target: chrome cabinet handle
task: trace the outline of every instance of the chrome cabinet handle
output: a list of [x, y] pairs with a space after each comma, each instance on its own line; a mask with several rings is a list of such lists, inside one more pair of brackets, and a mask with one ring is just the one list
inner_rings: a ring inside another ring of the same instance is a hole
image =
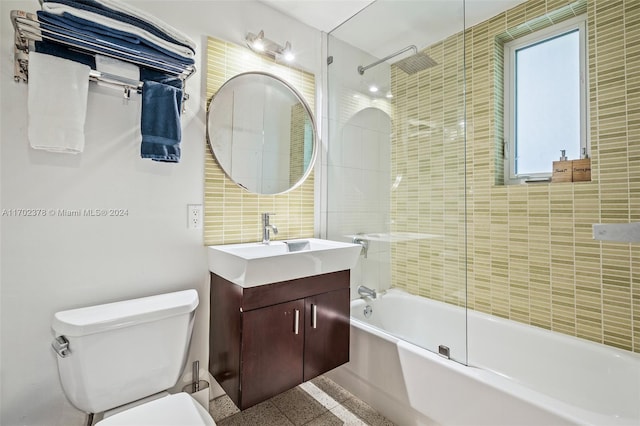
[[299, 326], [300, 312], [298, 309], [294, 309], [294, 334], [299, 334]]
[[317, 328], [317, 305], [315, 304], [311, 304], [311, 327], [315, 329]]

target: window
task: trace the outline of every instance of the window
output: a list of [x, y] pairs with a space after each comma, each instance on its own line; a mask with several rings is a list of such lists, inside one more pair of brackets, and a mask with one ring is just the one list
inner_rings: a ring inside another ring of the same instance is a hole
[[586, 48], [585, 17], [580, 17], [548, 28], [504, 44], [505, 114], [505, 183], [516, 183], [524, 180], [549, 178], [552, 173], [552, 162], [558, 160], [563, 149], [569, 160], [582, 158], [589, 150], [587, 139]]

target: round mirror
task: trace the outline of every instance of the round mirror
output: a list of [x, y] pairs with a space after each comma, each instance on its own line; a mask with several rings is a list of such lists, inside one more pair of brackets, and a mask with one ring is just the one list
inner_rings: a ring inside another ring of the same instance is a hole
[[241, 187], [256, 194], [277, 194], [289, 191], [302, 183], [312, 170], [316, 154], [316, 125], [309, 107], [300, 94], [286, 82], [275, 76], [260, 72], [248, 72], [233, 77], [223, 84], [215, 95], [210, 99], [207, 110], [207, 139], [215, 158], [228, 177]]

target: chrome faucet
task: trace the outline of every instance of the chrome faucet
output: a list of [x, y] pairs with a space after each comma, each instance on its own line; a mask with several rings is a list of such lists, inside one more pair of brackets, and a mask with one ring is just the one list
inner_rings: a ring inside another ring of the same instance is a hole
[[370, 297], [374, 299], [377, 297], [376, 291], [367, 287], [363, 285], [359, 285], [357, 289], [358, 294], [362, 297]]
[[369, 245], [369, 240], [365, 239], [364, 235], [360, 234], [356, 234], [358, 235], [353, 236], [352, 241], [353, 244], [357, 244], [361, 245], [361, 254], [363, 254], [365, 259], [367, 258], [368, 251]]
[[262, 219], [263, 239], [262, 244], [270, 244], [270, 230], [273, 231], [273, 234], [276, 235], [278, 234], [278, 230], [276, 226], [269, 223], [269, 219], [271, 215], [275, 215], [275, 213], [261, 213]]

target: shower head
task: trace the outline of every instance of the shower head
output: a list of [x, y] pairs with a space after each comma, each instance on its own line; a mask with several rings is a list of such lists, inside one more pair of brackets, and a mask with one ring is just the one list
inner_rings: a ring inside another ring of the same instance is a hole
[[437, 65], [437, 62], [425, 53], [423, 52], [419, 52], [417, 53], [392, 64], [398, 66], [401, 70], [410, 75], [414, 74], [418, 72]]
[[414, 44], [366, 66], [358, 66], [358, 74], [363, 75], [366, 70], [376, 66], [381, 63], [410, 50], [414, 51], [413, 55], [396, 62], [394, 65], [396, 65], [402, 70], [408, 74], [413, 74], [438, 64], [437, 62], [423, 52], [418, 52], [417, 48]]

